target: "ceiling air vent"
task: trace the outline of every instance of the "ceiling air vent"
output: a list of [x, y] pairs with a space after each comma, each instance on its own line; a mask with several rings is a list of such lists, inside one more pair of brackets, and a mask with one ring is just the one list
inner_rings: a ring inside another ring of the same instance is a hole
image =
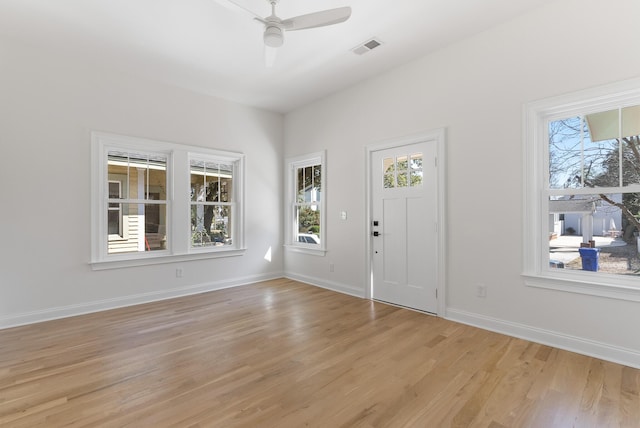
[[379, 39], [373, 38], [352, 49], [353, 52], [359, 55], [362, 55], [380, 46], [382, 43]]

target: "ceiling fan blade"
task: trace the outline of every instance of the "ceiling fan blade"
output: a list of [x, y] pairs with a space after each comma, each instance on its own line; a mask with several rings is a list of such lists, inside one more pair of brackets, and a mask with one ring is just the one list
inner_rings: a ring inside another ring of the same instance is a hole
[[282, 21], [281, 24], [286, 30], [290, 31], [327, 26], [343, 22], [347, 20], [351, 15], [351, 7], [343, 7], [312, 13], [291, 18]]
[[264, 22], [263, 18], [256, 13], [233, 0], [213, 0], [218, 4], [230, 10], [243, 12], [248, 14], [260, 21]]

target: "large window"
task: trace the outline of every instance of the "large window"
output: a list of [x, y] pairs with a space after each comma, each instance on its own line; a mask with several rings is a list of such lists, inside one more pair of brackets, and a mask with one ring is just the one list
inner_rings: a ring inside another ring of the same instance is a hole
[[323, 201], [325, 177], [324, 153], [316, 153], [310, 155], [288, 160], [287, 219], [288, 217], [287, 241], [290, 248], [318, 254], [324, 254], [325, 246], [325, 228], [324, 199]]
[[242, 171], [244, 159], [241, 154], [211, 150], [169, 143], [98, 133], [93, 133], [92, 202], [92, 264], [95, 269], [155, 263], [174, 257], [181, 259], [211, 257], [234, 254], [242, 250]]
[[524, 269], [529, 284], [621, 298], [640, 299], [640, 243], [638, 236], [640, 229], [640, 88], [639, 82], [635, 81], [604, 87], [530, 104], [526, 108], [525, 115], [525, 225]]

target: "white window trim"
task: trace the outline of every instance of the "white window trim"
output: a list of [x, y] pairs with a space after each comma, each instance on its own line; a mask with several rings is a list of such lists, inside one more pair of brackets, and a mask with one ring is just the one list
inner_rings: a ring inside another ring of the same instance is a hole
[[[285, 249], [289, 251], [302, 253], [319, 256], [324, 256], [326, 253], [326, 205], [327, 198], [326, 185], [326, 152], [323, 151], [286, 159], [287, 168], [285, 196]], [[321, 164], [321, 188], [320, 215], [320, 245], [308, 244], [294, 241], [296, 223], [293, 216], [296, 175], [295, 175], [297, 168], [314, 165]]]
[[[215, 150], [193, 146], [99, 132], [92, 132], [91, 163], [91, 257], [90, 264], [93, 270], [99, 270], [224, 257], [243, 255], [245, 251], [244, 228], [244, 172], [245, 156], [241, 153]], [[106, 193], [108, 196], [108, 183], [106, 167], [107, 151], [112, 148], [164, 153], [169, 156], [167, 167], [167, 239], [170, 247], [165, 250], [119, 254], [107, 254]], [[190, 248], [190, 190], [189, 163], [189, 156], [208, 157], [236, 163], [237, 169], [234, 173], [234, 198], [236, 198], [236, 208], [233, 241], [233, 246], [227, 247]]]
[[[548, 237], [543, 237], [547, 231], [548, 201], [543, 191], [548, 167], [548, 143], [545, 139], [547, 134], [546, 128], [548, 121], [577, 115], [593, 113], [610, 109], [640, 104], [640, 79], [633, 79], [525, 104], [523, 111], [523, 253], [523, 275], [526, 285], [530, 286], [633, 301], [640, 301], [640, 278], [636, 277], [576, 271], [565, 271], [548, 267]], [[630, 191], [636, 186], [629, 186]]]

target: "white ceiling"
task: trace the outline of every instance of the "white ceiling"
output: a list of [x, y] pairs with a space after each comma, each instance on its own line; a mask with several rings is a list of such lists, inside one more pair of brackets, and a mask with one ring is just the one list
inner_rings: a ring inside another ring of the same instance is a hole
[[[389, 69], [425, 55], [456, 41], [480, 32], [552, 0], [280, 0], [276, 13], [282, 19], [335, 7], [352, 6], [352, 16], [347, 22], [328, 27], [289, 32], [272, 68], [265, 68], [261, 24], [245, 14], [225, 8], [213, 0], [0, 0], [0, 35], [65, 55], [72, 55], [94, 63], [204, 93], [279, 112], [286, 112]], [[235, 0], [264, 17], [271, 13], [267, 0]], [[382, 46], [361, 56], [352, 53], [351, 49], [375, 36], [383, 42]]]

